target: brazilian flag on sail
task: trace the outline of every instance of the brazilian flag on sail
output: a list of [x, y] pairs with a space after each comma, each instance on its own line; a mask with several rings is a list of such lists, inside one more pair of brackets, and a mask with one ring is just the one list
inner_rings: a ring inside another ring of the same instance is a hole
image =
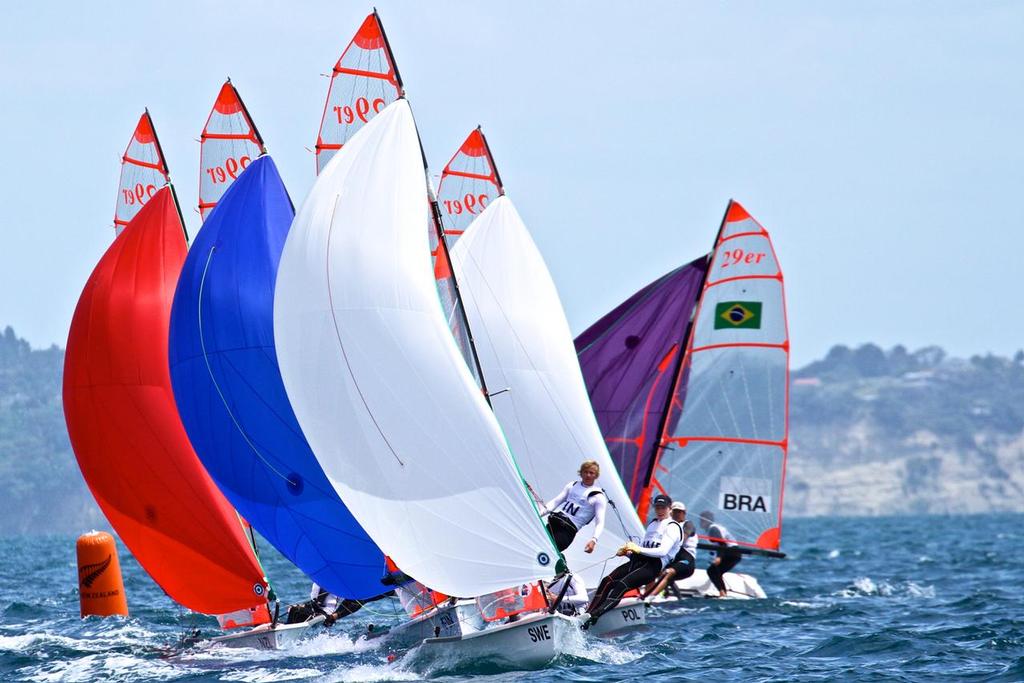
[[761, 329], [762, 302], [738, 301], [725, 301], [717, 304], [715, 309], [714, 324], [714, 329]]

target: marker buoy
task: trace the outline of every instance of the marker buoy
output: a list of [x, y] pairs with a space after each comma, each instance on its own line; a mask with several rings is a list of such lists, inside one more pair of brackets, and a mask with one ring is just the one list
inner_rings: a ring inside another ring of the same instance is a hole
[[128, 616], [128, 608], [124, 588], [122, 575], [114, 539], [109, 533], [94, 531], [79, 536], [76, 544], [80, 601], [80, 613], [83, 618], [90, 615], [106, 616], [117, 615]]

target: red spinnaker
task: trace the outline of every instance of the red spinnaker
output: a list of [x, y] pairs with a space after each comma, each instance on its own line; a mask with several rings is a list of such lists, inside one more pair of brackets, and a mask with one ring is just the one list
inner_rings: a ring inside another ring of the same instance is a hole
[[63, 399], [70, 439], [85, 480], [111, 525], [146, 571], [175, 601], [193, 610], [210, 614], [221, 614], [257, 607], [265, 616], [268, 586], [237, 516], [211, 480], [192, 449], [177, 412], [171, 386], [168, 359], [168, 331], [172, 298], [186, 254], [183, 226], [171, 188], [167, 186], [154, 194], [103, 255], [85, 286], [72, 321], [65, 357]]

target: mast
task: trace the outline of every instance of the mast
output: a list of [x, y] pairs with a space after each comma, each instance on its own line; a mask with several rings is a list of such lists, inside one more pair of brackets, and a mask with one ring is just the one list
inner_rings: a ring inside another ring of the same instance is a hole
[[672, 374], [673, 379], [666, 396], [666, 403], [661, 415], [656, 433], [657, 438], [652, 446], [655, 450], [646, 475], [643, 495], [638, 507], [638, 513], [643, 521], [647, 516], [651, 491], [661, 454], [664, 448], [664, 436], [672, 410], [672, 406], [685, 365], [692, 339], [692, 334], [700, 300], [703, 295], [708, 279], [715, 250], [722, 235], [733, 201], [731, 198], [724, 213], [711, 250], [707, 257], [708, 262], [698, 293], [697, 300], [680, 341]]

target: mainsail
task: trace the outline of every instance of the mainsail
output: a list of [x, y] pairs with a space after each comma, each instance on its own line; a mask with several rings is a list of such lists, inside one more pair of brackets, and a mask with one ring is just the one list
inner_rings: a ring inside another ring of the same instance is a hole
[[236, 89], [228, 78], [221, 88], [201, 135], [199, 190], [199, 211], [204, 221], [231, 184], [251, 162], [265, 152], [264, 143]]
[[271, 157], [257, 157], [228, 189], [195, 238], [184, 265], [175, 294], [170, 327], [170, 364], [175, 396], [181, 418], [200, 459], [232, 504], [260, 534], [322, 587], [338, 595], [356, 600], [372, 597], [389, 590], [379, 582], [384, 574], [384, 556], [348, 511], [328, 481], [304, 437], [290, 405], [280, 376], [273, 336], [273, 298], [279, 260], [294, 214], [293, 206]]
[[236, 514], [218, 490], [193, 451], [176, 410], [167, 361], [167, 339], [172, 295], [186, 252], [183, 225], [171, 187], [159, 189], [102, 256], [86, 284], [72, 320], [65, 357], [63, 402], [70, 439], [86, 482], [112, 526], [142, 566], [173, 600], [197, 612], [218, 614], [256, 609], [251, 621], [268, 621], [267, 582]]
[[484, 210], [491, 201], [504, 194], [503, 186], [483, 131], [478, 127], [468, 136], [459, 149], [443, 169], [438, 189], [438, 203], [449, 245], [453, 245], [469, 226]]
[[675, 375], [685, 348], [688, 331], [707, 268], [707, 255], [701, 257], [666, 274], [637, 292], [596, 322], [574, 340], [593, 408], [610, 453], [634, 504], [640, 508], [652, 469]]
[[584, 460], [596, 460], [603, 470], [599, 482], [614, 507], [608, 510], [605, 529], [593, 554], [584, 553], [584, 535], [564, 553], [570, 569], [581, 574], [587, 586], [596, 587], [602, 576], [624, 560], [615, 557], [616, 550], [629, 540], [638, 541], [644, 529], [613, 465], [593, 413], [572, 344], [572, 336], [553, 280], [525, 225], [508, 196], [496, 197], [469, 227], [451, 252], [484, 373], [493, 392], [491, 404], [528, 483], [546, 499], [553, 498], [574, 475]]
[[353, 135], [378, 113], [401, 96], [403, 92], [401, 80], [378, 15], [375, 11], [367, 17], [333, 68], [327, 97], [316, 144], [317, 174], [321, 172], [337, 151], [347, 143]]
[[157, 192], [169, 182], [168, 171], [160, 145], [148, 109], [141, 116], [139, 120], [123, 156], [114, 220], [115, 234], [119, 234], [128, 223]]
[[730, 540], [747, 547], [777, 551], [780, 543], [784, 479], [788, 441], [789, 343], [782, 274], [768, 233], [738, 202], [730, 202], [716, 245], [677, 382], [661, 441], [663, 448], [650, 484], [686, 501], [692, 511], [724, 523], [734, 536]]
[[423, 220], [428, 194], [418, 136], [408, 102], [399, 99], [371, 120], [322, 172], [295, 219], [281, 257], [274, 303], [274, 331], [282, 376], [297, 418], [330, 482], [363, 527], [406, 574], [448, 595], [477, 595], [552, 576], [558, 556], [527, 492], [499, 427], [458, 350], [440, 308]]

